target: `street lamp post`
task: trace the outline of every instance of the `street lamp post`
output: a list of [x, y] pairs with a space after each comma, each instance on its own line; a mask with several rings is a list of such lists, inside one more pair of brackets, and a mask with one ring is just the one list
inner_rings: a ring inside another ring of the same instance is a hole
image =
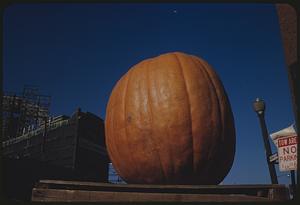
[[269, 136], [265, 121], [264, 114], [265, 109], [265, 105], [264, 101], [258, 98], [257, 98], [253, 104], [254, 111], [257, 113], [259, 120], [261, 128], [263, 140], [264, 142], [265, 150], [268, 166], [272, 184], [278, 184], [278, 181], [274, 164], [270, 162], [270, 160], [269, 158], [272, 154], [270, 143], [268, 137], [269, 139]]

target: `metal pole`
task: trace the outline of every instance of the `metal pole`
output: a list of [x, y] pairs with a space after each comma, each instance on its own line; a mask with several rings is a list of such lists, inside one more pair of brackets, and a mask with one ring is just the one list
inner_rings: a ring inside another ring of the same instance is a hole
[[260, 124], [262, 135], [264, 142], [266, 154], [269, 170], [271, 178], [272, 184], [278, 184], [278, 181], [274, 164], [270, 162], [270, 157], [272, 154], [271, 148], [269, 140], [269, 136], [266, 124], [265, 119], [264, 113], [259, 113], [258, 116]]
[[269, 137], [268, 131], [266, 125], [264, 116], [264, 112], [260, 112], [259, 114], [258, 112], [258, 116], [260, 123], [262, 134], [263, 139], [266, 153], [267, 163], [268, 161], [268, 166], [272, 183], [273, 184], [278, 184], [278, 181], [274, 164], [270, 162], [269, 156], [270, 157], [272, 155], [271, 148], [268, 137]]
[[254, 111], [257, 113], [259, 120], [261, 128], [263, 140], [264, 141], [265, 151], [267, 161], [272, 184], [278, 184], [278, 181], [275, 168], [274, 163], [270, 162], [270, 157], [272, 154], [271, 148], [269, 140], [269, 136], [265, 121], [264, 115], [265, 109], [265, 105], [264, 101], [258, 98], [257, 98], [253, 104]]
[[295, 171], [293, 170], [291, 170], [290, 174], [291, 172], [291, 179], [292, 191], [293, 199], [295, 199], [296, 194], [296, 190], [295, 175]]

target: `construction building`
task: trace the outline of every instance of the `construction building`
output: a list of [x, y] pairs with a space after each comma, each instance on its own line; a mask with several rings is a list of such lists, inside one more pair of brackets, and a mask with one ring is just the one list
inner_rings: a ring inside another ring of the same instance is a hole
[[10, 198], [25, 200], [30, 200], [32, 188], [36, 182], [41, 179], [73, 180], [103, 182], [108, 182], [108, 165], [109, 159], [107, 154], [105, 145], [104, 122], [100, 117], [88, 112], [83, 112], [78, 108], [71, 117], [63, 115], [55, 117], [50, 117], [49, 113], [50, 97], [38, 95], [36, 90], [25, 88], [23, 95], [7, 95], [3, 96], [3, 134], [2, 146], [3, 190], [5, 195]]

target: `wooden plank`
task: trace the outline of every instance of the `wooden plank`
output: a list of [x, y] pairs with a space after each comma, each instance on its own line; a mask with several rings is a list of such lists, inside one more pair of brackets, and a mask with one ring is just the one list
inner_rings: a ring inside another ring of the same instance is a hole
[[[79, 194], [75, 197], [83, 195], [79, 200], [87, 200], [86, 197], [88, 197], [88, 201], [99, 200], [101, 201], [102, 197], [106, 197], [110, 198], [115, 197], [121, 197], [119, 198], [109, 200], [124, 201], [126, 199], [135, 201], [144, 200], [143, 201], [160, 199], [170, 201], [175, 201], [175, 198], [179, 200], [184, 198], [184, 201], [202, 200], [207, 201], [211, 200], [230, 201], [254, 201], [258, 200], [262, 201], [266, 200], [277, 201], [284, 201], [289, 199], [287, 188], [283, 185], [267, 185], [263, 184], [257, 185], [157, 185], [123, 184], [114, 184], [94, 182], [87, 182], [52, 180], [40, 180], [33, 190], [32, 195], [32, 200], [42, 201], [43, 200], [52, 200], [53, 197], [63, 201], [66, 200], [73, 200], [73, 194], [74, 193]], [[135, 196], [140, 196], [142, 199], [136, 199]], [[68, 196], [70, 198], [60, 198], [65, 196], [64, 195]]]
[[283, 188], [287, 188], [283, 185], [277, 184], [256, 184], [234, 185], [170, 185], [138, 184], [113, 184], [97, 182], [89, 182], [75, 181], [53, 180], [40, 180], [39, 183], [42, 184], [48, 184], [49, 188], [52, 185], [64, 185], [80, 187], [81, 186], [90, 186], [90, 188], [95, 187], [114, 187], [119, 189], [120, 188], [145, 188], [143, 189], [152, 188], [159, 188], [157, 189], [166, 188], [172, 188], [193, 189], [212, 189], [210, 188], [217, 189], [258, 189]]
[[[164, 193], [150, 193], [128, 192], [110, 192], [92, 191], [72, 190], [50, 189], [46, 189], [34, 188], [32, 195], [32, 201], [35, 202], [249, 202], [266, 201], [270, 201], [268, 198], [252, 196], [240, 195], [210, 194], [186, 194]], [[280, 201], [279, 199], [274, 201]]]

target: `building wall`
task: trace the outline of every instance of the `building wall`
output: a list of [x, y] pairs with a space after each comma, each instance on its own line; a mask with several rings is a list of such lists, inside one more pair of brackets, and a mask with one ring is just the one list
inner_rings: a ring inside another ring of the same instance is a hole
[[65, 167], [70, 168], [74, 167], [74, 156], [76, 141], [76, 124], [71, 121], [60, 125], [52, 125], [46, 128], [47, 132], [46, 137], [44, 137], [45, 128], [42, 127], [36, 130], [29, 132], [24, 135], [8, 141], [2, 143], [3, 151], [3, 155], [8, 158], [19, 159], [31, 159], [39, 161], [43, 161], [52, 165], [56, 165]]
[[106, 151], [104, 129], [104, 124], [103, 120], [96, 116], [90, 113], [85, 113], [80, 115], [78, 123], [78, 136], [76, 158], [76, 169], [83, 173], [83, 180], [103, 182], [108, 182], [108, 156]]

